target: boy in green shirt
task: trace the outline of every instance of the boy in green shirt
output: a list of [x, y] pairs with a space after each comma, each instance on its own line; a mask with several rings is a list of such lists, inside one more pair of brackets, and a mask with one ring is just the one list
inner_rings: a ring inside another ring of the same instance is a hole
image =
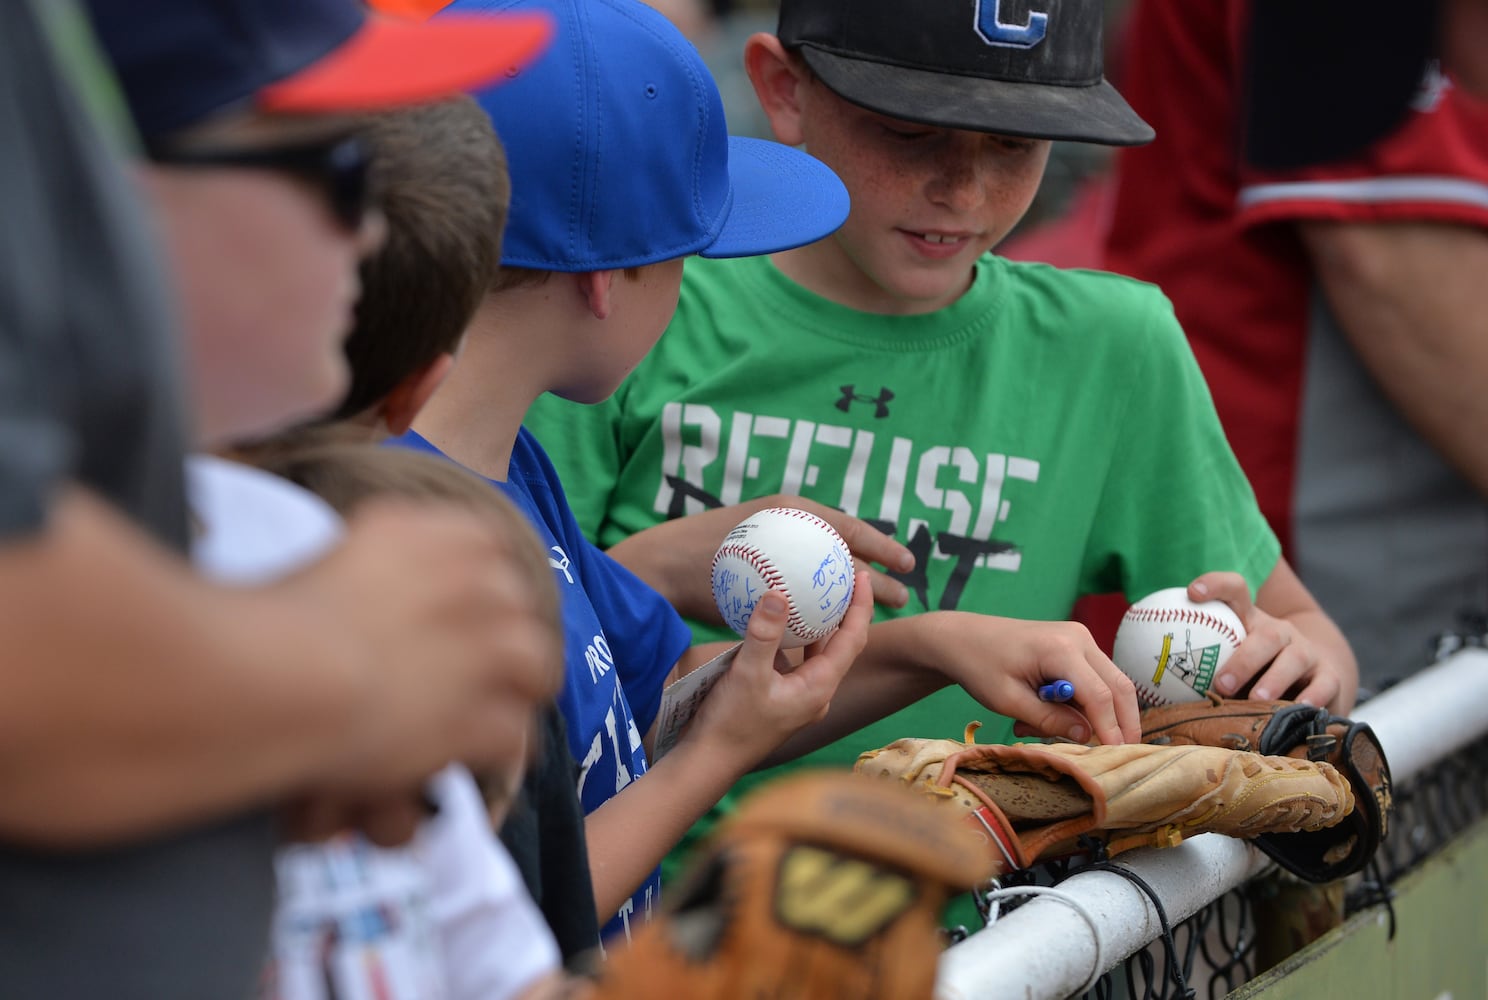
[[[996, 616], [1062, 620], [1082, 594], [1121, 590], [1133, 599], [1163, 587], [1188, 584], [1191, 597], [1225, 599], [1244, 619], [1250, 636], [1216, 680], [1217, 692], [1298, 698], [1347, 712], [1356, 697], [1357, 673], [1352, 651], [1286, 563], [1225, 440], [1201, 375], [1166, 299], [1154, 287], [1107, 274], [1011, 263], [989, 253], [1022, 217], [1038, 188], [1052, 139], [1134, 145], [1153, 134], [1102, 77], [1099, 0], [1036, 4], [1021, 24], [1007, 21], [996, 2], [964, 0], [907, 9], [889, 1], [784, 0], [778, 35], [755, 34], [746, 45], [745, 66], [778, 140], [806, 148], [842, 177], [853, 199], [842, 229], [816, 244], [748, 261], [688, 261], [677, 315], [660, 343], [605, 405], [585, 408], [545, 396], [528, 412], [527, 425], [550, 443], [581, 526], [604, 548], [672, 519], [771, 493], [797, 494], [889, 529], [916, 554], [907, 608], [879, 608], [866, 654], [972, 665], [986, 660]], [[860, 752], [903, 736], [959, 738], [966, 722], [987, 713], [959, 688], [947, 688], [804, 759], [844, 767]], [[982, 732], [1005, 742], [1015, 731], [1006, 719]], [[1043, 641], [1089, 642], [1079, 626], [1069, 637], [1045, 632]], [[698, 622], [696, 640], [720, 635], [717, 624]]]
[[[770, 253], [819, 239], [842, 222], [850, 210], [846, 190], [824, 165], [788, 147], [728, 137], [718, 94], [695, 52], [657, 12], [634, 0], [510, 0], [501, 9], [546, 9], [559, 24], [553, 51], [509, 82], [479, 97], [507, 147], [513, 196], [502, 246], [503, 267], [468, 323], [459, 361], [398, 444], [444, 455], [488, 479], [526, 512], [545, 543], [561, 596], [567, 676], [559, 698], [574, 759], [598, 915], [622, 934], [655, 907], [660, 888], [657, 864], [695, 820], [753, 766], [797, 757], [953, 682], [974, 692], [981, 703], [1064, 735], [1076, 726], [1107, 743], [1135, 739], [1139, 733], [1133, 687], [1088, 641], [1071, 641], [1073, 625], [1000, 620], [975, 657], [947, 657], [889, 621], [880, 628], [894, 655], [859, 657], [872, 616], [865, 573], [841, 627], [822, 643], [776, 656], [787, 606], [777, 593], [762, 596], [736, 654], [665, 755], [654, 754], [666, 684], [708, 658], [665, 598], [583, 538], [549, 458], [520, 421], [534, 399], [548, 391], [591, 404], [607, 397], [659, 339], [675, 309], [686, 257]], [[1040, 702], [1036, 689], [1048, 677], [1070, 678], [1079, 690], [1070, 706]], [[451, 10], [486, 5], [484, 0], [459, 0]]]

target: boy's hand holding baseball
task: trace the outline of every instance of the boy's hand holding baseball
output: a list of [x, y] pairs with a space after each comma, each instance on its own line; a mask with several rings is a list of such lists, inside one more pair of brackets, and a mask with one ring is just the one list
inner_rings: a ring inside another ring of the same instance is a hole
[[[1298, 607], [1296, 611], [1280, 616], [1267, 613], [1254, 604], [1244, 577], [1234, 572], [1214, 572], [1202, 575], [1189, 585], [1189, 595], [1196, 600], [1219, 600], [1231, 606], [1246, 627], [1246, 638], [1226, 661], [1214, 681], [1213, 689], [1225, 697], [1247, 697], [1259, 700], [1290, 699], [1325, 708], [1342, 715], [1352, 710], [1357, 691], [1357, 666], [1341, 634], [1315, 605]], [[1314, 630], [1324, 630], [1321, 635], [1312, 635], [1303, 627], [1311, 617]]]
[[784, 600], [778, 592], [768, 590], [750, 616], [744, 640], [728, 669], [713, 684], [672, 749], [653, 763], [644, 779], [631, 782], [585, 820], [598, 913], [613, 912], [698, 819], [739, 779], [797, 731], [824, 716], [840, 682], [865, 645], [873, 604], [865, 573], [858, 572], [850, 606], [837, 629], [825, 639], [804, 647], [805, 658], [796, 668], [779, 650], [788, 626]]
[[779, 593], [767, 592], [751, 615], [744, 641], [734, 661], [703, 702], [684, 739], [739, 763], [739, 774], [749, 770], [798, 731], [824, 717], [839, 684], [865, 645], [872, 612], [872, 595], [865, 570], [856, 572], [854, 593], [850, 607], [837, 629], [825, 639], [805, 647], [805, 659], [795, 668], [778, 648], [786, 628], [786, 601]]
[[[935, 612], [920, 616], [928, 627], [922, 630], [929, 646], [926, 661], [986, 706], [1016, 720], [1015, 734], [1061, 737], [1082, 743], [1093, 739], [1105, 745], [1140, 741], [1140, 719], [1134, 684], [1100, 650], [1085, 627], [1077, 623], [1029, 621], [962, 612]], [[1074, 683], [1074, 697], [1067, 703], [1041, 701], [1038, 687], [1057, 678]]]

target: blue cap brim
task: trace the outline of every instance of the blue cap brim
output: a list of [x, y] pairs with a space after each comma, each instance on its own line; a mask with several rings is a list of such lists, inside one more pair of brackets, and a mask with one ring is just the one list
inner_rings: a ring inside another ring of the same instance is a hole
[[850, 205], [848, 192], [839, 178], [826, 165], [799, 150], [771, 141], [730, 136], [728, 154], [732, 199], [728, 214], [715, 240], [697, 253], [708, 258], [741, 257], [773, 253], [812, 243], [832, 233], [846, 220]]

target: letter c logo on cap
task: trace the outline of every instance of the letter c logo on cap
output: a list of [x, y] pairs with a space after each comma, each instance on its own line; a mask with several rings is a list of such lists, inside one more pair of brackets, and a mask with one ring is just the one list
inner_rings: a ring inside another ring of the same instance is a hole
[[1000, 6], [1003, 0], [978, 0], [975, 27], [978, 35], [989, 45], [1030, 48], [1040, 43], [1047, 34], [1048, 13], [1039, 11], [1030, 11], [1027, 23], [1023, 25], [1005, 23], [1001, 18]]

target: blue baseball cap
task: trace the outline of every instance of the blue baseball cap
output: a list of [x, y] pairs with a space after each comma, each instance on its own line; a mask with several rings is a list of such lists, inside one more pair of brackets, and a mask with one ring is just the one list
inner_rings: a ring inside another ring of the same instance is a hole
[[501, 17], [466, 17], [435, 25], [371, 14], [358, 0], [86, 0], [94, 30], [112, 64], [140, 134], [149, 141], [238, 107], [285, 113], [327, 113], [372, 111], [450, 96], [501, 79], [542, 51], [553, 33], [551, 19], [538, 13]]
[[570, 273], [640, 266], [697, 253], [708, 258], [767, 254], [813, 242], [836, 230], [847, 217], [850, 202], [844, 185], [828, 167], [803, 152], [769, 141], [729, 136], [718, 89], [697, 51], [664, 16], [637, 0], [454, 0], [434, 22], [456, 11], [546, 12], [557, 22], [556, 36], [549, 52], [497, 88], [476, 93], [506, 147], [513, 194], [503, 244], [504, 265]]

